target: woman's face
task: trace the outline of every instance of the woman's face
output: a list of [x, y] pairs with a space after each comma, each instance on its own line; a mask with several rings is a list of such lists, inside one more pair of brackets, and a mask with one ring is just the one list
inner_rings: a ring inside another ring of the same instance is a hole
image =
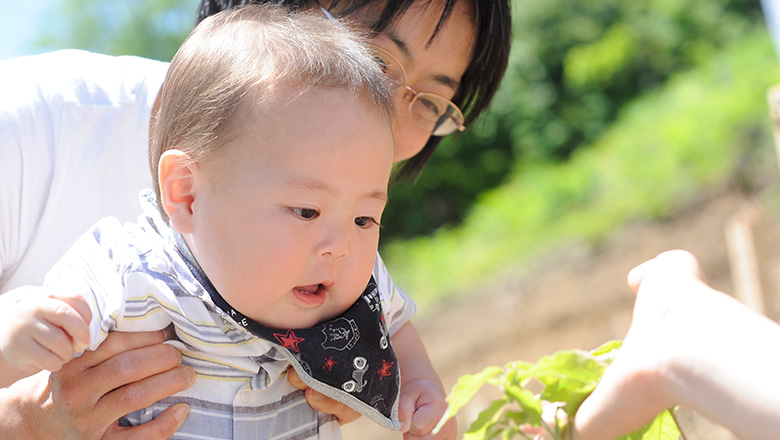
[[[438, 94], [448, 99], [452, 98], [458, 89], [461, 78], [470, 62], [474, 28], [472, 5], [470, 1], [458, 1], [445, 25], [439, 32], [434, 40], [430, 41], [441, 15], [442, 9], [440, 3], [434, 2], [427, 5], [419, 2], [413, 6], [390, 26], [373, 38], [372, 43], [387, 51], [402, 64], [406, 72], [406, 84], [418, 92], [426, 92]], [[399, 162], [410, 158], [419, 153], [428, 141], [430, 133], [416, 125], [410, 116], [408, 109], [411, 98], [410, 93], [403, 87], [397, 91], [398, 120], [394, 128], [395, 146], [394, 161]]]

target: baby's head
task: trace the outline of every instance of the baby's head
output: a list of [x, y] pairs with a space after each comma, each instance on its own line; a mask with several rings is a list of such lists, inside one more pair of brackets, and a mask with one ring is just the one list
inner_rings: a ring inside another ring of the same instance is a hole
[[381, 68], [358, 38], [342, 25], [315, 13], [290, 13], [278, 7], [252, 6], [215, 15], [199, 24], [174, 57], [164, 85], [150, 156], [158, 202], [164, 217], [183, 235], [196, 259], [218, 291], [231, 306], [263, 325], [281, 328], [307, 328], [344, 312], [360, 295], [370, 277], [378, 244], [379, 222], [386, 200], [393, 157], [392, 116], [394, 111], [390, 92]]

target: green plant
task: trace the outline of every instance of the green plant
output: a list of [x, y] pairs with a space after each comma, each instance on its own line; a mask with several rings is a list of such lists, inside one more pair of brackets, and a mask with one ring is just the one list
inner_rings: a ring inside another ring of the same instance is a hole
[[[511, 362], [503, 367], [489, 366], [477, 374], [461, 376], [447, 398], [449, 406], [436, 430], [468, 403], [485, 384], [497, 386], [503, 394], [501, 398], [492, 402], [471, 425], [462, 440], [531, 438], [523, 429], [529, 426], [545, 429], [552, 438], [559, 440], [572, 439], [572, 431], [566, 428], [568, 421], [572, 420], [581, 404], [597, 386], [606, 368], [614, 358], [620, 346], [620, 341], [611, 341], [590, 352], [579, 350], [564, 350], [542, 358], [534, 364], [521, 361]], [[677, 440], [682, 435], [675, 419], [675, 408], [665, 410], [651, 422], [633, 433], [623, 436], [618, 440], [640, 440], [659, 439]], [[553, 420], [545, 420], [541, 414], [547, 405], [553, 410]], [[532, 385], [541, 386], [541, 390], [537, 394], [529, 389]]]

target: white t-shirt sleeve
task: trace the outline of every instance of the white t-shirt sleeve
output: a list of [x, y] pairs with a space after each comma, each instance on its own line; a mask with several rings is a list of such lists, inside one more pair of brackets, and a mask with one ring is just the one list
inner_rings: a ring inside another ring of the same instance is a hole
[[417, 304], [400, 289], [394, 284], [380, 255], [377, 252], [373, 274], [378, 287], [387, 326], [391, 335], [398, 331], [401, 327], [413, 317], [417, 310]]
[[[55, 136], [52, 116], [35, 83], [36, 72], [40, 66], [28, 62], [32, 57], [0, 61], [0, 148], [0, 264], [0, 288], [17, 268], [27, 249], [34, 234], [37, 222], [45, 208], [47, 189], [53, 176], [53, 170], [50, 149], [46, 147], [53, 144]], [[59, 105], [52, 101], [51, 106]]]
[[167, 70], [167, 64], [135, 57], [114, 57], [73, 50], [66, 50], [46, 54], [0, 61], [0, 209], [0, 293], [22, 285], [41, 285], [44, 275], [78, 237], [100, 218], [113, 215], [123, 222], [135, 220], [140, 213], [137, 194], [152, 183], [148, 159], [149, 124], [152, 107]]

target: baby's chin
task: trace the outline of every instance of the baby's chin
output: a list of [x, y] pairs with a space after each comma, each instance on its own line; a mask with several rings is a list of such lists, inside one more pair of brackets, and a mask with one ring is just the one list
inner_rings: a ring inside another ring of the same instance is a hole
[[286, 319], [277, 314], [273, 316], [260, 317], [254, 320], [265, 327], [284, 329], [295, 329], [312, 328], [338, 317], [344, 313], [349, 307], [338, 310], [305, 310], [298, 313], [293, 317], [288, 315]]
[[315, 327], [336, 318], [346, 312], [347, 308], [341, 310], [337, 310], [322, 314], [318, 317], [309, 318], [298, 321], [299, 325], [294, 328], [308, 328]]

